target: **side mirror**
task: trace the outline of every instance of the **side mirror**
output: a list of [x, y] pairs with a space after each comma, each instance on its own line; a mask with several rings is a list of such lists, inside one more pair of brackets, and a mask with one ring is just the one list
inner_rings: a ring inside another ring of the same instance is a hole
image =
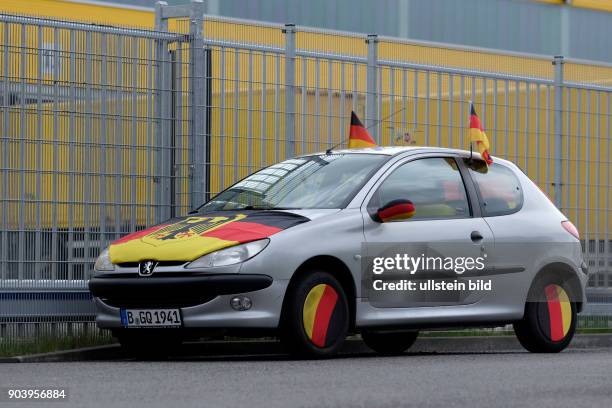
[[416, 210], [414, 204], [410, 200], [402, 199], [398, 199], [390, 202], [385, 205], [377, 210], [376, 215], [377, 221], [383, 223], [397, 221], [403, 221], [409, 219], [414, 216]]

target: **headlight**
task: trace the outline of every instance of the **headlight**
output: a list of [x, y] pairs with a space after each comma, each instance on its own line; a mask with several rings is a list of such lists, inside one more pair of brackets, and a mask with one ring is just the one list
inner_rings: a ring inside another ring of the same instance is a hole
[[94, 270], [97, 271], [114, 271], [115, 268], [113, 263], [111, 262], [109, 254], [108, 248], [103, 251], [97, 259], [94, 265]]
[[207, 268], [231, 265], [243, 262], [253, 257], [262, 251], [269, 244], [269, 239], [262, 239], [216, 251], [205, 255], [197, 259], [186, 266], [186, 268]]

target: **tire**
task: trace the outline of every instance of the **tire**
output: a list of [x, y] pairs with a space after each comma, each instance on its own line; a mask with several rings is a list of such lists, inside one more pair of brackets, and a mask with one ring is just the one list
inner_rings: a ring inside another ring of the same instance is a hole
[[521, 321], [514, 323], [515, 334], [523, 347], [530, 352], [539, 353], [558, 353], [565, 349], [570, 343], [575, 333], [577, 318], [577, 304], [569, 299], [573, 299], [571, 291], [565, 283], [551, 277], [545, 277], [535, 283], [530, 291], [529, 300], [526, 304], [524, 317]]
[[182, 342], [182, 338], [177, 334], [163, 332], [153, 329], [123, 329], [114, 333], [120, 344], [124, 352], [130, 356], [142, 358], [165, 357], [174, 352], [179, 348]]
[[329, 273], [318, 270], [312, 270], [302, 277], [290, 287], [286, 295], [281, 326], [281, 340], [288, 351], [295, 355], [310, 358], [320, 358], [333, 356], [343, 344], [349, 328], [349, 314], [348, 301], [344, 290], [337, 280]]
[[363, 331], [361, 335], [364, 342], [367, 346], [379, 354], [384, 355], [400, 355], [412, 346], [418, 337], [418, 331], [400, 332], [389, 332], [367, 331]]

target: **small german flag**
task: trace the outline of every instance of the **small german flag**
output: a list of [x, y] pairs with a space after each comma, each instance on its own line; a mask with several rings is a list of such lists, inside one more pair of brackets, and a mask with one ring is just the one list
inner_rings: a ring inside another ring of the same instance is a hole
[[363, 148], [374, 147], [378, 146], [353, 110], [351, 112], [351, 120], [349, 136], [349, 141], [348, 148]]
[[493, 161], [489, 153], [489, 141], [487, 136], [483, 128], [479, 118], [476, 113], [473, 103], [471, 104], [470, 121], [470, 128], [469, 133], [471, 142], [476, 143], [478, 150], [481, 155], [483, 160], [489, 165], [493, 163]]

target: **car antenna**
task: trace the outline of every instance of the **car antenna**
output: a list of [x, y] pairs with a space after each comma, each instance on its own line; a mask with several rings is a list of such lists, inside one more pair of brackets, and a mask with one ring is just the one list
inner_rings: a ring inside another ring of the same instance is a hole
[[[378, 121], [367, 127], [366, 126], [366, 130], [368, 130], [382, 122], [391, 118], [397, 114], [400, 113], [406, 109], [406, 107], [404, 107], [394, 112], [388, 116], [384, 118], [382, 118]], [[332, 154], [333, 149], [337, 148], [339, 146], [345, 142], [343, 138], [340, 142], [326, 150], [325, 154], [328, 155]]]

